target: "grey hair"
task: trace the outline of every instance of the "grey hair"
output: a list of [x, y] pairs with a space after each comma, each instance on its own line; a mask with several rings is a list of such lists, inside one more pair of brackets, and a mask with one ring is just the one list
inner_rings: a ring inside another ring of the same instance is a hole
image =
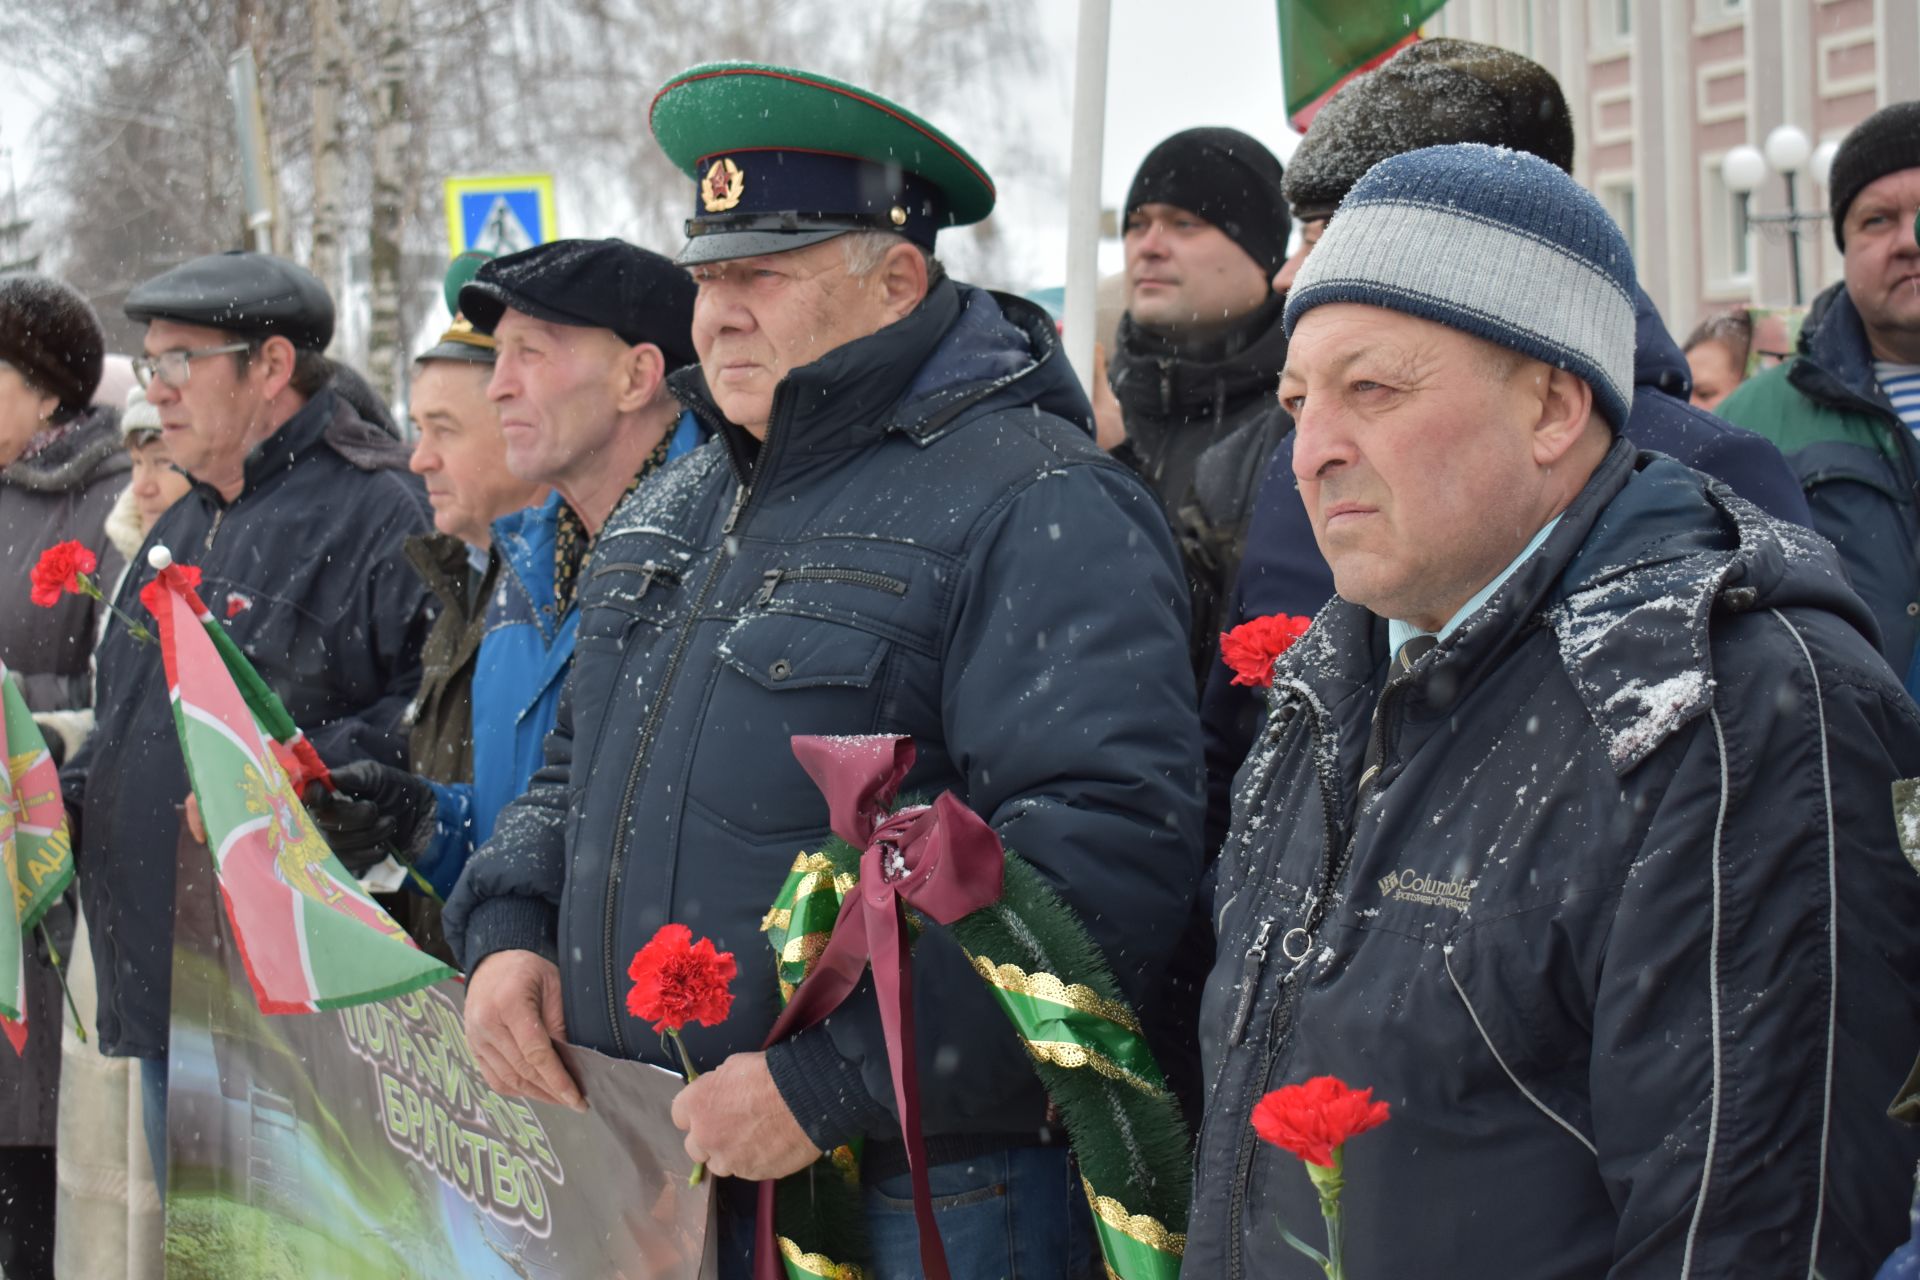
[[936, 256], [898, 233], [875, 229], [852, 231], [838, 237], [848, 274], [857, 279], [866, 277], [878, 268], [888, 252], [897, 244], [910, 244], [920, 254], [926, 266], [929, 290], [945, 278], [945, 269]]

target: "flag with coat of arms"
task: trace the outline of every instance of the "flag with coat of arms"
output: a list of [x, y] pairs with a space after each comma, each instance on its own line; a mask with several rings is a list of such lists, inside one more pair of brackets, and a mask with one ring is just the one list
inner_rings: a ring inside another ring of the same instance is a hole
[[75, 877], [71, 845], [56, 765], [17, 687], [0, 662], [0, 760], [0, 856], [10, 888], [11, 910], [0, 909], [0, 1028], [17, 1053], [23, 1053], [28, 1031], [26, 1023], [27, 945], [32, 932]]
[[170, 697], [191, 786], [216, 864], [220, 894], [258, 1004], [268, 1014], [307, 1012], [387, 999], [456, 975], [452, 969], [421, 950], [333, 855], [299, 798], [309, 784], [332, 786], [325, 765], [279, 701], [197, 595], [198, 570], [173, 564], [164, 547], [148, 555], [158, 575], [141, 590], [141, 600], [156, 618]]

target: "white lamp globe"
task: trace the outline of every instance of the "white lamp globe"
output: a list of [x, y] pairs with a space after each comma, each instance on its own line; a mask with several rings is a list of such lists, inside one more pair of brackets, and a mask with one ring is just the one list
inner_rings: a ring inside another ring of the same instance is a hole
[[1727, 187], [1734, 195], [1748, 195], [1758, 188], [1767, 174], [1767, 162], [1759, 150], [1749, 145], [1741, 145], [1730, 149], [1723, 158], [1721, 164], [1722, 174]]
[[1814, 149], [1810, 162], [1811, 173], [1814, 181], [1823, 188], [1828, 185], [1833, 163], [1840, 145], [1837, 140], [1827, 140]]
[[1769, 133], [1764, 144], [1765, 159], [1772, 168], [1783, 175], [1794, 175], [1807, 163], [1811, 152], [1811, 144], [1806, 132], [1791, 124], [1782, 124]]

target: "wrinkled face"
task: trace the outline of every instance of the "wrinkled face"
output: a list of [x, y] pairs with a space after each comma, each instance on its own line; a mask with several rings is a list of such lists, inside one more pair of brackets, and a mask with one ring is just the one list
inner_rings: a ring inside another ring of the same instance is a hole
[[574, 477], [590, 475], [598, 459], [607, 454], [621, 425], [619, 398], [626, 381], [624, 362], [631, 350], [612, 330], [553, 324], [508, 308], [495, 328], [497, 359], [486, 393], [497, 407], [508, 469], [522, 481], [566, 486]]
[[[256, 359], [241, 363], [247, 352], [194, 358], [186, 386], [177, 388], [156, 377], [147, 390], [148, 399], [158, 412], [171, 463], [201, 479], [237, 471], [244, 461], [253, 433], [267, 421], [269, 411], [262, 362]], [[196, 351], [226, 345], [236, 340], [235, 334], [222, 330], [158, 319], [149, 322], [143, 346], [148, 357], [171, 351]]]
[[1538, 401], [1527, 394], [1535, 365], [1438, 323], [1358, 304], [1327, 304], [1307, 312], [1296, 324], [1278, 394], [1295, 422], [1294, 473], [1321, 550], [1332, 568], [1338, 594], [1379, 614], [1435, 630], [1512, 560], [1534, 534], [1541, 488], [1530, 437]]
[[424, 479], [437, 530], [479, 547], [490, 542], [489, 526], [494, 519], [531, 504], [540, 486], [517, 478], [508, 468], [505, 441], [498, 410], [486, 395], [493, 367], [481, 363], [436, 359], [418, 366], [409, 395], [409, 411], [418, 433], [409, 468]]
[[1295, 278], [1327, 227], [1329, 218], [1319, 218], [1304, 221], [1299, 224], [1300, 235], [1297, 247], [1273, 278], [1271, 285], [1273, 292], [1283, 295], [1289, 291]]
[[17, 460], [38, 431], [47, 426], [58, 405], [58, 397], [39, 390], [9, 363], [0, 360], [0, 466], [6, 466]]
[[728, 420], [763, 439], [772, 413], [775, 389], [789, 372], [812, 363], [834, 349], [878, 331], [889, 321], [882, 289], [875, 287], [875, 276], [855, 277], [848, 270], [844, 248], [836, 239], [785, 252], [697, 265], [691, 271], [698, 286], [692, 336], [711, 395]]
[[1915, 216], [1920, 207], [1920, 167], [1888, 174], [1863, 188], [1849, 207], [1843, 224], [1845, 283], [1879, 356], [1911, 362], [1920, 359], [1915, 351], [1920, 345], [1920, 248], [1915, 241]]
[[1736, 389], [1742, 380], [1740, 362], [1726, 344], [1714, 339], [1698, 343], [1685, 353], [1692, 374], [1693, 390], [1690, 402], [1698, 407], [1713, 410]]
[[190, 483], [189, 478], [171, 464], [165, 439], [160, 435], [143, 432], [128, 443], [128, 450], [132, 465], [132, 492], [139, 515], [141, 531], [146, 534], [167, 509], [187, 493]]
[[1153, 330], [1206, 330], [1228, 325], [1259, 306], [1266, 298], [1267, 284], [1262, 268], [1223, 231], [1193, 213], [1168, 204], [1151, 203], [1140, 205], [1129, 214], [1123, 237], [1128, 291], [1128, 310], [1135, 322]]

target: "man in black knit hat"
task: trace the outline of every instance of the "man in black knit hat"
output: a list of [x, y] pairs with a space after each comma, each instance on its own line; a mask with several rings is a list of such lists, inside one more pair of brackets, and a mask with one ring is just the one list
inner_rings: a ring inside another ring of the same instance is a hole
[[1274, 392], [1286, 350], [1278, 299], [1267, 285], [1285, 258], [1290, 221], [1281, 187], [1282, 166], [1258, 140], [1231, 128], [1205, 127], [1186, 130], [1161, 142], [1144, 160], [1128, 191], [1124, 232], [1127, 302], [1113, 359], [1096, 363], [1095, 412], [1102, 442], [1152, 485], [1176, 525], [1193, 594], [1193, 638], [1196, 675], [1203, 677], [1211, 661], [1221, 611], [1238, 565], [1253, 495], [1268, 456], [1287, 425], [1275, 406]]
[[1916, 514], [1916, 478], [1920, 472], [1920, 266], [1915, 210], [1920, 207], [1920, 106], [1920, 101], [1886, 106], [1853, 128], [1836, 153], [1828, 184], [1832, 230], [1844, 256], [1844, 279], [1813, 299], [1793, 359], [1752, 378], [1717, 408], [1723, 417], [1773, 439], [1800, 477], [1817, 528], [1837, 545], [1853, 586], [1872, 609], [1881, 630], [1881, 651], [1912, 693], [1920, 694], [1920, 514]]

